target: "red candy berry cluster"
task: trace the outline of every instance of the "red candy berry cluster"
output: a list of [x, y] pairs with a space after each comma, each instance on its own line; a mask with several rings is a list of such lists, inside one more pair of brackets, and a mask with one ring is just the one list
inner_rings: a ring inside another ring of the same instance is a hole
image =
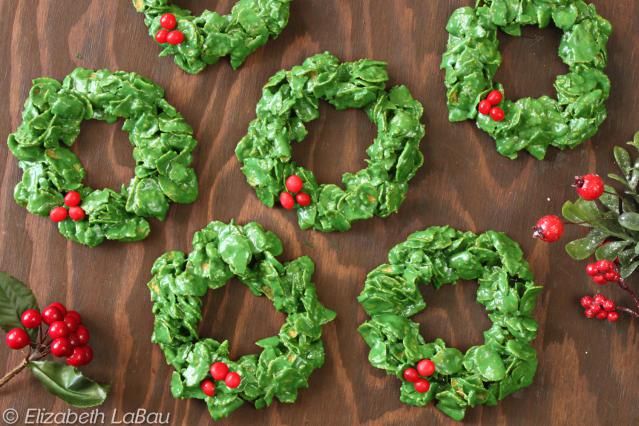
[[[39, 335], [36, 341], [32, 341], [24, 328], [14, 328], [7, 333], [5, 341], [8, 347], [15, 350], [20, 350], [30, 345], [41, 353], [46, 354], [50, 353], [56, 357], [66, 358], [66, 364], [73, 366], [81, 366], [90, 363], [93, 358], [93, 350], [88, 344], [90, 337], [89, 331], [82, 323], [79, 313], [72, 310], [67, 311], [66, 307], [58, 302], [51, 304], [41, 312], [35, 309], [27, 309], [21, 315], [21, 323], [27, 329], [40, 329]], [[48, 328], [45, 335], [42, 329], [43, 322]]]
[[619, 314], [615, 302], [607, 298], [601, 294], [597, 294], [593, 297], [589, 296], [583, 296], [580, 301], [581, 306], [584, 308], [584, 316], [590, 319], [595, 318], [601, 320], [607, 320], [612, 323], [616, 322], [619, 318]]
[[426, 393], [430, 388], [430, 383], [425, 378], [434, 375], [436, 368], [434, 362], [429, 359], [422, 359], [417, 363], [416, 367], [410, 367], [404, 370], [403, 375], [404, 379], [408, 382], [413, 383], [414, 389], [419, 393]]
[[621, 278], [616, 263], [612, 261], [608, 260], [599, 260], [599, 261], [587, 264], [586, 269], [587, 274], [590, 276], [595, 283], [600, 285], [604, 285], [610, 282], [617, 283]]
[[49, 216], [52, 221], [57, 223], [66, 220], [68, 216], [74, 221], [81, 221], [85, 219], [86, 215], [85, 211], [80, 206], [82, 200], [79, 192], [75, 191], [69, 191], [64, 198], [64, 204], [66, 207], [62, 206], [56, 207], [50, 211]]
[[505, 113], [503, 109], [498, 106], [502, 101], [503, 97], [502, 93], [498, 90], [492, 90], [487, 96], [484, 100], [480, 101], [478, 107], [478, 111], [483, 115], [489, 115], [493, 121], [502, 122], [505, 118]]
[[200, 388], [205, 395], [212, 397], [215, 395], [215, 385], [214, 381], [223, 381], [228, 388], [233, 389], [237, 388], [241, 382], [241, 378], [239, 374], [235, 372], [230, 372], [226, 363], [222, 362], [214, 362], [210, 367], [209, 371], [213, 380], [207, 378], [200, 382]]
[[174, 14], [170, 13], [166, 13], [161, 16], [160, 20], [160, 24], [162, 28], [156, 33], [155, 38], [158, 43], [162, 44], [167, 43], [173, 45], [177, 45], [181, 44], [184, 40], [184, 34], [180, 30], [176, 30], [177, 24], [177, 20]]
[[309, 194], [302, 192], [303, 186], [303, 181], [298, 175], [290, 175], [285, 182], [286, 190], [281, 193], [279, 197], [279, 201], [283, 208], [290, 210], [294, 208], [296, 202], [300, 207], [305, 207], [311, 204], [311, 198]]

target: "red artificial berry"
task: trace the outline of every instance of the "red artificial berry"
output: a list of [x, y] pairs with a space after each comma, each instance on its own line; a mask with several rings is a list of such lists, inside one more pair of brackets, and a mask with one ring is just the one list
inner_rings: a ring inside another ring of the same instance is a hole
[[619, 318], [619, 314], [615, 311], [611, 312], [609, 312], [607, 317], [608, 321], [612, 323], [616, 322]]
[[503, 97], [502, 93], [498, 90], [493, 90], [487, 95], [486, 100], [492, 105], [490, 106], [495, 106], [501, 103], [503, 98]]
[[68, 328], [69, 332], [75, 332], [78, 328], [80, 324], [80, 323], [74, 315], [72, 315], [67, 314], [64, 318], [64, 322]]
[[226, 386], [232, 389], [236, 388], [240, 385], [241, 379], [240, 375], [238, 373], [234, 372], [230, 372], [226, 375], [225, 382]]
[[603, 304], [607, 298], [601, 294], [596, 294], [594, 297], [594, 303], [599, 304]]
[[492, 107], [491, 103], [487, 100], [483, 100], [479, 103], [478, 107], [478, 111], [483, 115], [487, 115], [489, 114]]
[[53, 340], [50, 349], [52, 354], [57, 357], [65, 357], [70, 355], [73, 351], [73, 347], [71, 343], [68, 339], [64, 337], [60, 337]]
[[54, 339], [61, 337], [67, 337], [69, 333], [67, 326], [64, 321], [56, 321], [51, 323], [48, 330], [48, 333], [51, 338]]
[[74, 207], [79, 205], [81, 201], [81, 196], [79, 192], [75, 191], [70, 191], [65, 195], [64, 200], [64, 202], [66, 206], [70, 207]]
[[165, 29], [169, 30], [173, 30], [177, 25], [177, 21], [175, 15], [171, 13], [166, 13], [161, 16], [160, 21], [160, 25]]
[[596, 314], [592, 309], [586, 309], [584, 312], [585, 317], [589, 318], [590, 319], [594, 318]]
[[604, 285], [608, 282], [605, 276], [600, 274], [593, 277], [592, 278], [595, 283], [600, 285]]
[[434, 362], [429, 359], [422, 359], [417, 365], [417, 370], [420, 376], [424, 377], [428, 377], [433, 375], [436, 369]]
[[589, 296], [583, 296], [580, 300], [580, 305], [584, 308], [588, 308], [592, 305], [593, 301], [593, 298]]
[[609, 272], [608, 272], [604, 275], [606, 280], [609, 282], [615, 282], [618, 280], [619, 276], [619, 275], [617, 272], [613, 271]]
[[609, 299], [606, 299], [602, 304], [602, 308], [606, 311], [614, 311], [616, 310], [616, 306], [615, 302]]
[[295, 196], [296, 203], [297, 202], [301, 207], [305, 207], [311, 204], [311, 197], [307, 193], [301, 192]]
[[68, 340], [72, 349], [73, 348], [84, 345], [81, 343], [76, 333], [70, 333], [67, 337]]
[[84, 365], [85, 353], [83, 347], [75, 347], [72, 352], [70, 356], [67, 357], [66, 362], [69, 365], [75, 366], [75, 367], [79, 366]]
[[167, 42], [172, 45], [177, 45], [181, 44], [184, 40], [184, 35], [180, 30], [175, 30], [168, 33], [167, 38]]
[[14, 328], [7, 333], [5, 340], [6, 343], [9, 348], [16, 350], [22, 349], [28, 345], [30, 341], [29, 337], [25, 330], [21, 328]]
[[89, 364], [93, 359], [94, 355], [91, 346], [87, 345], [79, 347], [83, 352], [84, 356], [83, 357], [83, 365]]
[[226, 377], [229, 371], [228, 367], [225, 363], [221, 362], [214, 362], [210, 367], [210, 373], [214, 380], [224, 380]]
[[68, 213], [66, 209], [63, 207], [54, 207], [50, 212], [49, 216], [52, 221], [57, 223], [60, 222], [64, 221], [67, 217]]
[[594, 276], [598, 274], [598, 269], [597, 271], [596, 263], [588, 263], [586, 267], [586, 271], [587, 275], [592, 276]]
[[604, 183], [602, 179], [599, 175], [595, 174], [587, 174], [583, 176], [579, 176], [575, 177], [575, 183], [574, 185], [579, 196], [583, 199], [588, 201], [592, 201], [598, 199], [604, 192]]
[[30, 329], [39, 327], [42, 319], [39, 311], [35, 309], [27, 309], [22, 313], [21, 318], [21, 322], [24, 327]]
[[48, 307], [53, 307], [59, 310], [63, 316], [67, 314], [67, 310], [65, 306], [62, 303], [58, 302], [54, 302], [50, 304], [49, 303]]
[[85, 345], [89, 342], [90, 338], [90, 334], [88, 329], [84, 326], [80, 325], [75, 332], [75, 334], [80, 344], [81, 345]]
[[65, 316], [65, 320], [67, 316], [72, 317], [73, 317], [77, 320], [78, 324], [81, 324], [82, 320], [80, 315], [77, 311], [73, 310], [69, 310], [66, 314]]
[[50, 325], [54, 322], [58, 321], [62, 321], [64, 317], [63, 313], [57, 308], [53, 306], [49, 306], [42, 311], [41, 317], [45, 324]]
[[280, 204], [287, 210], [290, 210], [294, 208], [295, 202], [294, 198], [293, 197], [290, 193], [286, 192], [282, 192], [279, 197]]
[[417, 370], [416, 369], [411, 367], [412, 368], [408, 368], [403, 371], [403, 376], [406, 381], [412, 383], [416, 382], [419, 378], [419, 374]]
[[200, 383], [200, 387], [203, 393], [209, 397], [213, 397], [215, 394], [215, 386], [214, 382], [209, 379], [205, 379]]
[[499, 122], [503, 121], [505, 118], [505, 113], [503, 109], [499, 107], [493, 107], [490, 111], [490, 116], [494, 121]]
[[611, 271], [614, 267], [614, 263], [608, 260], [603, 259], [596, 262], [595, 265], [599, 273], [605, 273]]
[[601, 306], [600, 305], [595, 303], [596, 304], [591, 305], [590, 310], [595, 315], [601, 312], [602, 310]]
[[418, 379], [414, 384], [414, 389], [419, 393], [427, 393], [430, 387], [430, 383], [427, 380], [423, 379]]
[[291, 175], [286, 179], [285, 184], [287, 190], [292, 193], [297, 193], [303, 189], [303, 182], [301, 178], [299, 176], [295, 175]]
[[69, 217], [74, 221], [82, 221], [86, 216], [86, 214], [84, 210], [80, 207], [71, 207], [69, 210]]
[[604, 320], [607, 319], [608, 315], [608, 312], [602, 311], [596, 315], [596, 318], [600, 320]]
[[540, 218], [533, 229], [533, 238], [538, 238], [543, 241], [551, 243], [559, 240], [563, 234], [564, 230], [564, 225], [561, 219], [555, 215], [547, 215]]
[[155, 38], [156, 42], [163, 44], [167, 42], [167, 37], [169, 33], [169, 31], [165, 29], [161, 29], [156, 33]]

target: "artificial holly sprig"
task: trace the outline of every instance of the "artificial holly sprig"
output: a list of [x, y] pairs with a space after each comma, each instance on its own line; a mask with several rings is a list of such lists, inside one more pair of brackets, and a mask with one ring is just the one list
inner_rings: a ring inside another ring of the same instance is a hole
[[[597, 285], [612, 283], [631, 296], [636, 308], [617, 306], [616, 311], [623, 312], [634, 318], [639, 318], [639, 298], [636, 292], [626, 284], [626, 279], [636, 271], [639, 265], [639, 158], [632, 159], [630, 153], [623, 147], [615, 146], [613, 154], [621, 174], [608, 174], [609, 178], [624, 186], [619, 189], [606, 184], [598, 174], [588, 174], [576, 177], [573, 185], [579, 196], [578, 200], [565, 202], [562, 208], [563, 220], [555, 215], [546, 215], [539, 220], [533, 229], [533, 237], [552, 243], [559, 240], [563, 236], [565, 224], [573, 224], [591, 229], [586, 236], [570, 242], [566, 246], [566, 251], [574, 260], [584, 260], [594, 255], [596, 262], [589, 263], [586, 267], [586, 272]], [[639, 131], [628, 144], [639, 152]], [[588, 312], [591, 304], [582, 305], [588, 318], [597, 317], [597, 315], [589, 316]]]
[[[5, 339], [6, 346], [13, 350], [21, 350], [26, 352], [23, 361], [0, 379], [0, 388], [24, 370], [29, 369], [48, 391], [71, 405], [84, 408], [102, 404], [107, 396], [109, 386], [99, 384], [83, 375], [76, 367], [90, 363], [93, 358], [93, 351], [88, 344], [90, 336], [88, 329], [83, 325], [79, 312], [68, 310], [59, 302], [54, 302], [40, 312], [36, 299], [31, 290], [18, 280], [5, 273], [0, 272], [0, 327], [7, 332]], [[65, 363], [47, 360], [49, 356], [65, 358]]]

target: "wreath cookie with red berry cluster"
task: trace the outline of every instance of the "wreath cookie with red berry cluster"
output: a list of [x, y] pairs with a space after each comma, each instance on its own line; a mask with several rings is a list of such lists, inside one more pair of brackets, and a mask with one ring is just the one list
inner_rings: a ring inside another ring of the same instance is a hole
[[[56, 223], [61, 234], [70, 240], [93, 247], [106, 240], [135, 241], [143, 239], [150, 233], [149, 217], [164, 220], [171, 202], [191, 204], [198, 196], [197, 176], [190, 166], [192, 158], [191, 153], [196, 145], [192, 129], [174, 107], [167, 102], [162, 88], [137, 74], [128, 72], [77, 68], [61, 82], [50, 78], [39, 78], [34, 81], [23, 111], [22, 122], [16, 132], [8, 136], [8, 145], [24, 173], [14, 192], [14, 199], [31, 213], [49, 217]], [[123, 130], [128, 132], [136, 165], [134, 178], [118, 192], [110, 189], [93, 189], [83, 184], [86, 173], [79, 159], [70, 149], [80, 132], [81, 122], [93, 119], [114, 123], [119, 119], [124, 119]]]
[[[321, 338], [322, 326], [335, 319], [335, 313], [320, 305], [312, 279], [314, 264], [309, 257], [304, 256], [287, 263], [281, 263], [275, 258], [283, 252], [280, 238], [253, 221], [243, 226], [215, 221], [193, 236], [192, 250], [188, 255], [179, 251], [167, 252], [156, 260], [152, 269], [153, 278], [148, 284], [151, 294], [155, 319], [152, 341], [160, 346], [168, 364], [174, 368], [171, 383], [171, 392], [177, 398], [196, 398], [205, 400], [212, 417], [216, 420], [227, 416], [245, 402], [250, 402], [259, 409], [270, 405], [275, 398], [284, 403], [294, 403], [299, 389], [307, 387], [311, 373], [324, 364], [324, 350]], [[279, 334], [256, 342], [263, 350], [257, 355], [245, 355], [236, 360], [229, 359], [229, 341], [220, 342], [210, 338], [200, 339], [197, 328], [202, 318], [202, 300], [208, 290], [224, 287], [232, 277], [237, 277], [255, 296], [264, 296], [271, 300], [276, 310], [287, 315]]]
[[217, 63], [220, 58], [230, 56], [231, 65], [235, 69], [241, 66], [247, 57], [264, 44], [271, 38], [276, 38], [288, 24], [291, 0], [239, 0], [228, 15], [223, 15], [207, 10], [198, 16], [193, 16], [190, 10], [173, 5], [171, 0], [132, 0], [137, 11], [144, 14], [149, 33], [163, 49], [159, 56], [173, 56], [176, 64], [187, 73], [196, 74], [203, 70], [206, 66]]
[[[523, 6], [521, 0], [479, 0], [476, 7], [463, 7], [453, 11], [446, 28], [449, 35], [447, 48], [440, 67], [446, 71], [445, 81], [450, 122], [472, 119], [495, 140], [499, 154], [513, 159], [524, 149], [537, 159], [544, 159], [549, 145], [562, 150], [574, 148], [595, 134], [607, 115], [605, 104], [610, 92], [610, 81], [604, 72], [607, 62], [607, 43], [612, 28], [609, 22], [597, 14], [595, 7], [582, 0], [573, 0], [549, 2], [545, 0], [529, 0]], [[521, 26], [536, 25], [543, 29], [552, 23], [563, 32], [559, 48], [559, 56], [569, 69], [567, 74], [558, 76], [554, 84], [557, 94], [556, 100], [545, 95], [537, 99], [525, 98], [515, 101], [503, 100], [503, 87], [494, 81], [495, 74], [502, 61], [497, 35], [498, 29], [511, 36], [521, 36]]]
[[[329, 52], [307, 58], [302, 65], [280, 71], [270, 78], [257, 105], [257, 118], [250, 123], [247, 135], [237, 144], [236, 153], [248, 182], [256, 191], [258, 198], [269, 207], [273, 207], [277, 199], [286, 210], [296, 208], [300, 228], [327, 232], [349, 230], [353, 221], [379, 217], [386, 217], [397, 211], [405, 198], [410, 180], [424, 162], [418, 146], [426, 131], [420, 121], [423, 113], [423, 106], [413, 98], [406, 86], [397, 86], [387, 91], [385, 87], [389, 77], [385, 63], [366, 59], [353, 62], [341, 62]], [[351, 108], [364, 109], [370, 119], [379, 129], [373, 144], [367, 149], [367, 167], [355, 173], [345, 173], [342, 178], [344, 189], [334, 184], [318, 184], [312, 172], [294, 163], [292, 159], [292, 141], [301, 142], [307, 134], [305, 124], [319, 117], [319, 100], [324, 100], [339, 110]]]
[[[537, 353], [531, 343], [536, 336], [538, 326], [533, 317], [537, 296], [542, 288], [535, 284], [529, 267], [518, 244], [502, 233], [491, 231], [478, 235], [471, 232], [462, 232], [446, 226], [430, 228], [411, 234], [406, 241], [397, 245], [390, 251], [387, 264], [380, 265], [368, 274], [364, 289], [357, 299], [371, 318], [359, 327], [359, 331], [370, 348], [369, 360], [374, 367], [382, 369], [401, 380], [400, 400], [408, 405], [423, 406], [435, 400], [437, 408], [455, 420], [463, 420], [467, 408], [479, 405], [495, 405], [507, 396], [531, 384], [537, 367]], [[484, 344], [472, 347], [464, 353], [448, 346], [439, 338], [427, 343], [420, 334], [419, 324], [409, 319], [427, 307], [417, 286], [430, 284], [437, 288], [446, 285], [454, 285], [460, 280], [478, 280], [477, 302], [485, 307], [492, 325], [484, 334]]]

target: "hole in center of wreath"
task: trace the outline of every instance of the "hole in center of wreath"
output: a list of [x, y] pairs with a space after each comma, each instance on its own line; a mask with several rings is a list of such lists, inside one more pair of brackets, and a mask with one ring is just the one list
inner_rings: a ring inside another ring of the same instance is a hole
[[203, 316], [199, 326], [200, 338], [210, 337], [220, 342], [225, 340], [229, 341], [231, 359], [235, 360], [244, 355], [258, 353], [262, 350], [254, 344], [259, 340], [277, 335], [285, 320], [285, 315], [277, 311], [270, 300], [266, 296], [254, 296], [249, 289], [234, 277], [222, 289], [209, 290], [203, 302]]
[[491, 324], [485, 309], [476, 300], [477, 283], [472, 281], [459, 281], [456, 286], [445, 285], [438, 290], [430, 285], [420, 285], [420, 291], [427, 305], [426, 309], [410, 319], [420, 324], [420, 331], [426, 341], [430, 342], [439, 337], [443, 339], [448, 347], [455, 347], [463, 352], [472, 346], [478, 345], [483, 342], [483, 332], [490, 328]]
[[237, 0], [219, 0], [215, 1], [189, 0], [178, 0], [173, 2], [173, 4], [181, 8], [190, 10], [193, 16], [200, 16], [204, 11], [208, 10], [223, 15], [229, 14], [232, 8], [237, 2]]
[[502, 63], [495, 76], [495, 81], [503, 83], [507, 99], [514, 100], [525, 97], [531, 97], [535, 98], [545, 95], [555, 98], [556, 94], [554, 83], [557, 76], [568, 72], [568, 68], [562, 61], [557, 52], [563, 32], [552, 25], [544, 29], [528, 26], [522, 27], [522, 36], [516, 37], [508, 35], [500, 31], [498, 36], [502, 58]]
[[301, 143], [293, 142], [293, 158], [296, 163], [312, 171], [319, 183], [333, 183], [341, 186], [342, 176], [345, 172], [353, 173], [366, 167], [365, 159], [367, 158], [366, 150], [372, 144], [377, 132], [375, 125], [371, 123], [364, 111], [359, 109], [352, 109], [339, 111], [327, 103], [322, 101], [320, 105], [320, 117], [305, 125], [309, 133]]
[[130, 180], [134, 175], [135, 162], [133, 158], [133, 147], [130, 142], [128, 134], [122, 130], [122, 119], [113, 124], [98, 120], [85, 120], [81, 125], [81, 131], [71, 149], [78, 157], [86, 172], [84, 184], [95, 189], [110, 188], [119, 193], [122, 184], [128, 185]]

